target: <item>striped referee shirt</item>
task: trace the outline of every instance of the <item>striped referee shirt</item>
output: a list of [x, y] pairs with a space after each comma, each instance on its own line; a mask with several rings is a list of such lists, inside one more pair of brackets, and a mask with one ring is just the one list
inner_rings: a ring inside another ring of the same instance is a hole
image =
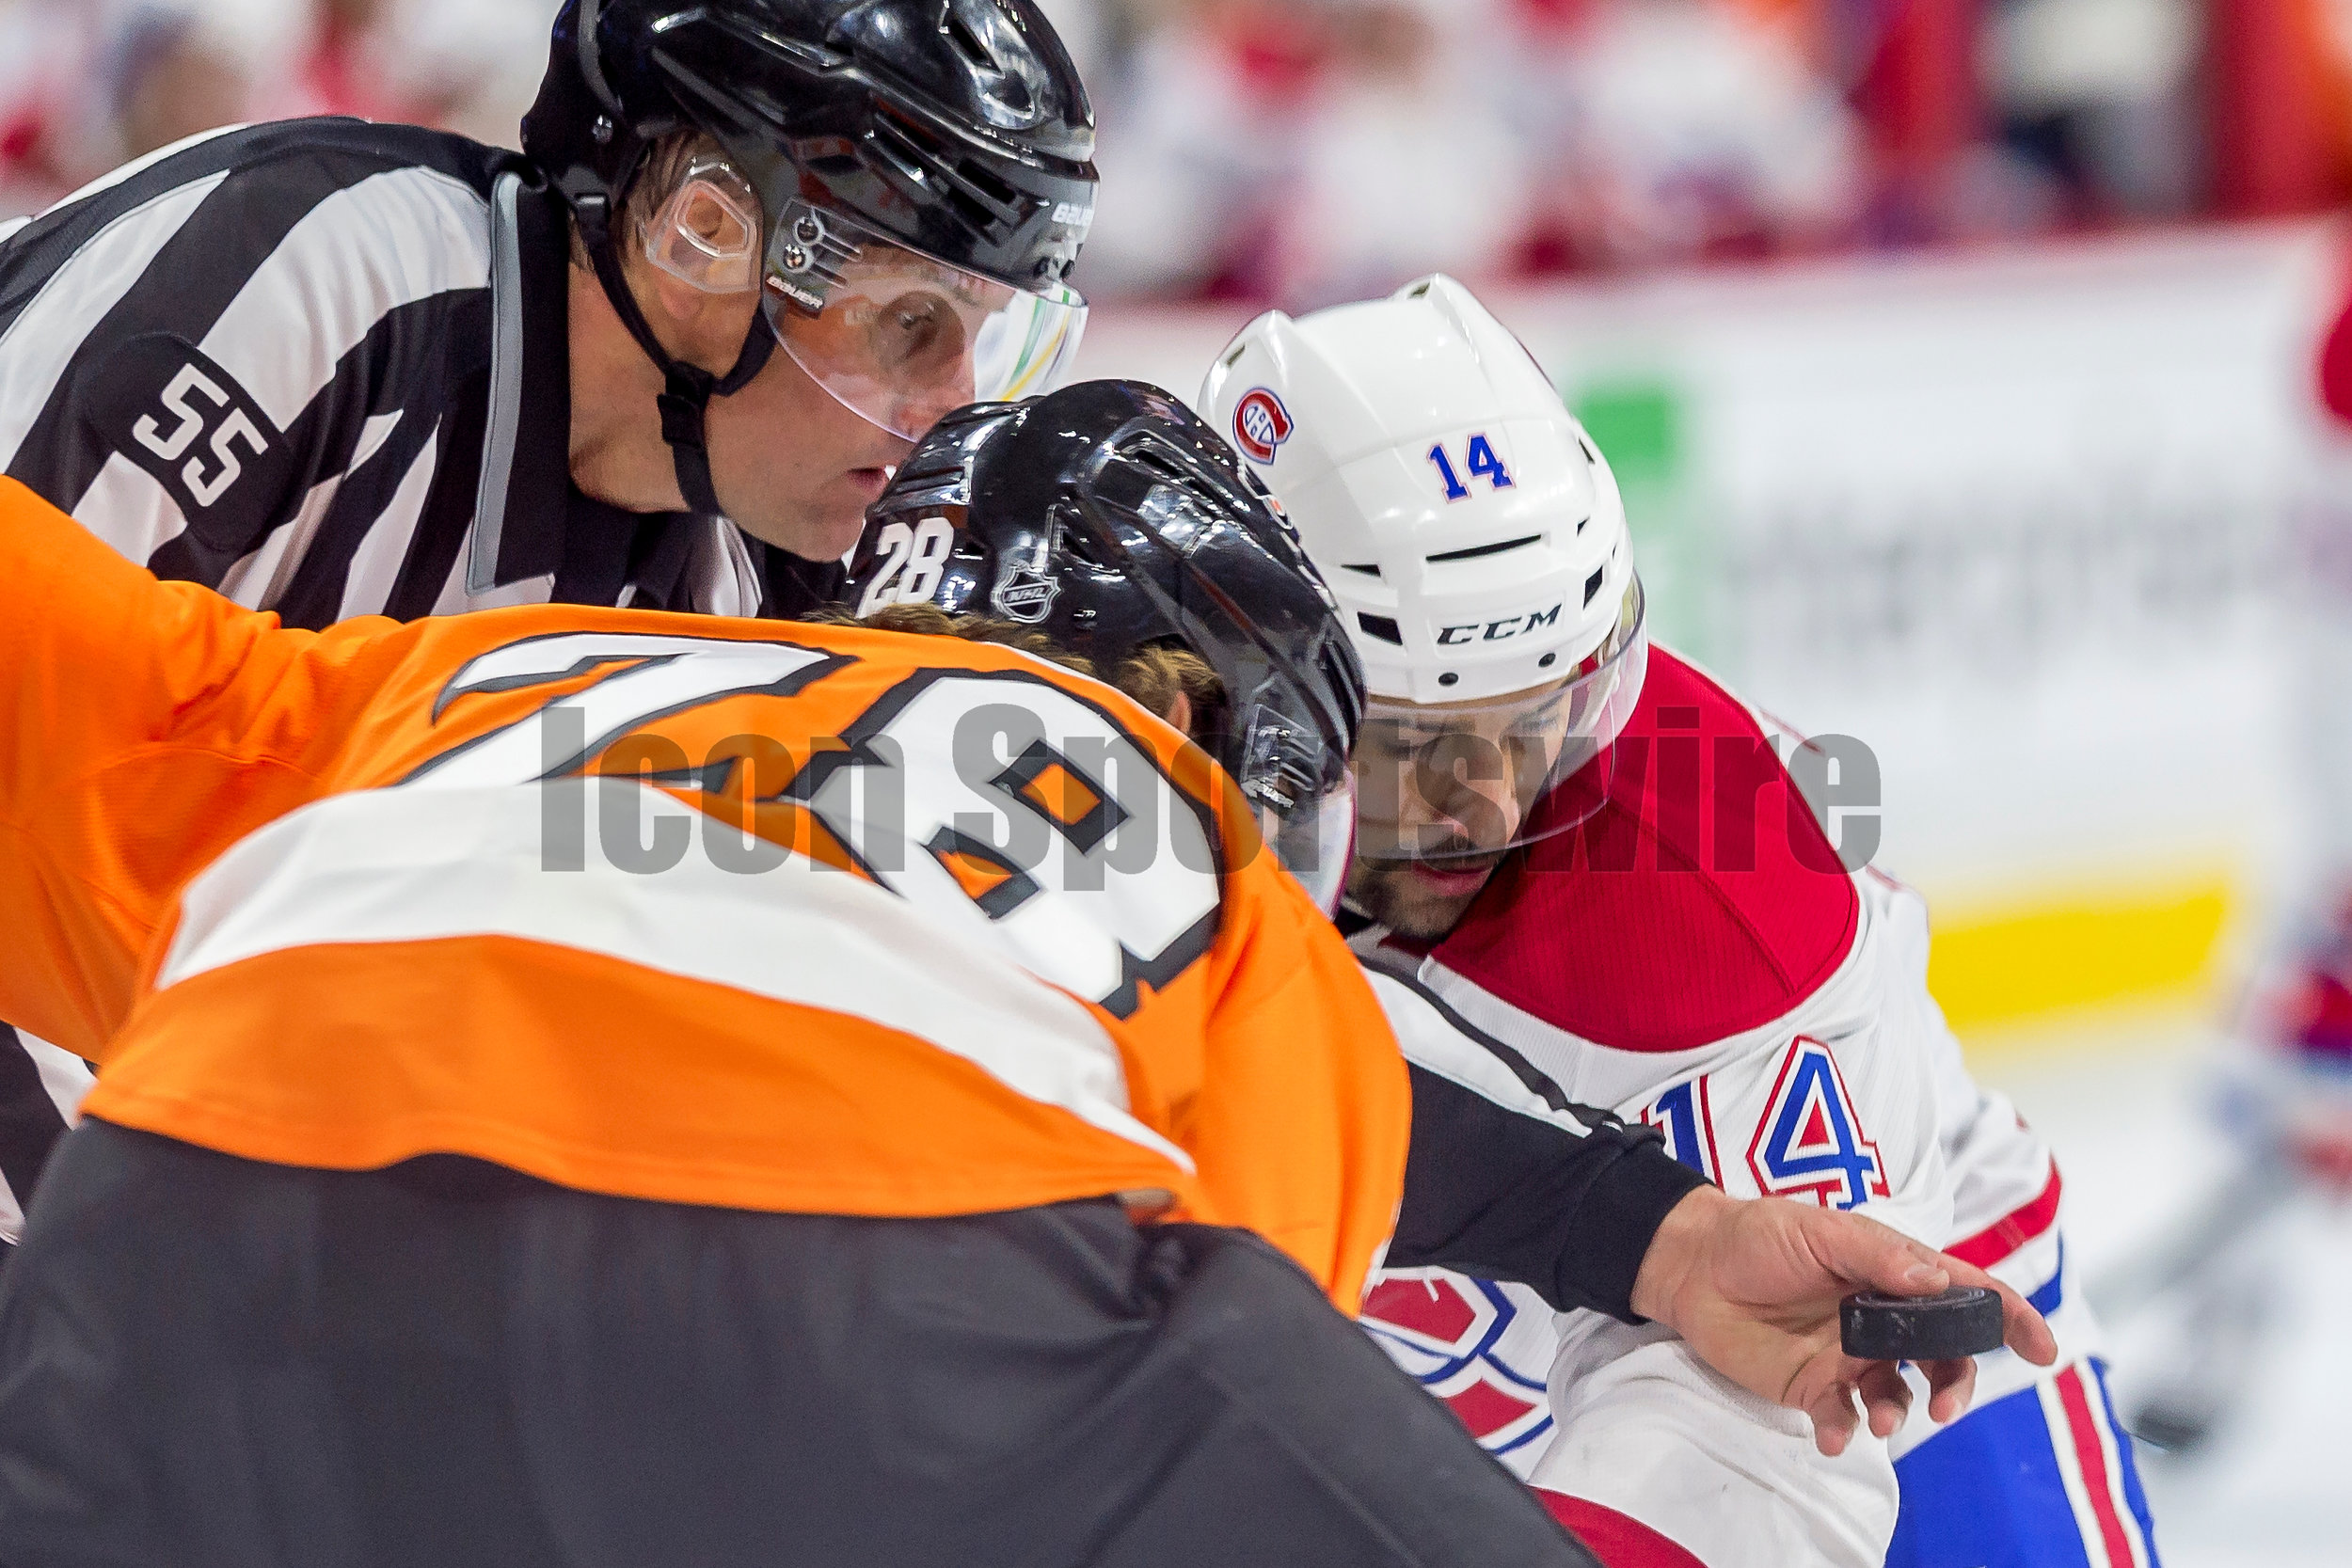
[[[401, 618], [548, 601], [757, 614], [771, 563], [789, 614], [826, 568], [765, 554], [722, 518], [631, 515], [581, 496], [569, 484], [568, 231], [563, 207], [526, 160], [443, 133], [346, 119], [310, 119], [232, 129], [166, 149], [0, 234], [0, 458], [7, 471], [161, 578], [199, 582], [311, 629], [363, 613]], [[13, 1240], [36, 1177], [88, 1080], [78, 1060], [0, 1028], [0, 1240]]]

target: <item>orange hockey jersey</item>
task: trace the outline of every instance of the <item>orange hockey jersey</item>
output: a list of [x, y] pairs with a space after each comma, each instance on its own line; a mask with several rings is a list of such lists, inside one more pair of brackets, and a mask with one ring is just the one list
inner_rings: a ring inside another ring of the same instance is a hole
[[1204, 755], [1108, 689], [1009, 650], [856, 629], [545, 606], [403, 626], [372, 618], [309, 634], [130, 565], [20, 485], [0, 481], [0, 917], [12, 941], [0, 974], [0, 1013], [102, 1064], [87, 1114], [261, 1162], [361, 1170], [431, 1151], [469, 1154], [579, 1189], [765, 1211], [911, 1216], [997, 1211], [1098, 1195], [1166, 1192], [1175, 1215], [1255, 1228], [1294, 1256], [1351, 1313], [1400, 1196], [1410, 1100], [1393, 1037], [1346, 947], [1272, 858]]

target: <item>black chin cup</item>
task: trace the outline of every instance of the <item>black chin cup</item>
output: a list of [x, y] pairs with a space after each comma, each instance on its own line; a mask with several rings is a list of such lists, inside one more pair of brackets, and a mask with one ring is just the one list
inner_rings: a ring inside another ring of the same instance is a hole
[[682, 499], [689, 510], [703, 516], [725, 515], [715, 493], [707, 447], [706, 418], [710, 398], [732, 395], [749, 384], [765, 367], [777, 343], [760, 310], [755, 308], [744, 344], [733, 368], [723, 377], [670, 355], [653, 332], [626, 280], [609, 229], [599, 223], [595, 233], [583, 232], [582, 238], [604, 293], [634, 340], [665, 377], [665, 388], [657, 398], [664, 441], [670, 446]]

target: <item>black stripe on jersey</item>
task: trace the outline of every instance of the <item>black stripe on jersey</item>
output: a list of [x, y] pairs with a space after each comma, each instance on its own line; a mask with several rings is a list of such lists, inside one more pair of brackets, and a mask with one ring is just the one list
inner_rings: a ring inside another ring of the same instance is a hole
[[351, 568], [363, 544], [376, 528], [397, 526], [382, 515], [439, 427], [425, 410], [418, 410], [404, 418], [376, 452], [344, 476], [326, 516], [276, 608], [285, 626], [322, 630], [342, 618], [342, 605]]
[[[334, 374], [284, 433], [284, 446], [305, 461], [289, 478], [283, 505], [232, 520], [208, 518], [160, 546], [147, 564], [158, 577], [217, 588], [231, 566], [262, 546], [272, 532], [291, 519], [316, 485], [345, 473], [371, 418], [411, 410], [414, 418], [429, 421], [450, 376], [448, 360], [487, 359], [485, 291], [466, 290], [431, 296], [389, 309], [339, 362]], [[450, 441], [462, 437], [479, 447], [480, 401], [463, 401], [443, 410], [440, 436], [445, 454]], [[349, 515], [340, 487], [330, 514], [338, 519]], [[342, 577], [336, 575], [334, 595], [340, 603]], [[471, 518], [470, 495], [459, 529]]]
[[474, 518], [483, 451], [482, 430], [488, 417], [489, 376], [486, 371], [467, 380], [445, 409], [437, 436], [436, 471], [399, 573], [382, 612], [400, 621], [415, 620], [430, 613], [450, 579]]
[[1407, 989], [1436, 1011], [1453, 1030], [1500, 1060], [1520, 1083], [1554, 1111], [1568, 1115], [1591, 1128], [1624, 1125], [1621, 1119], [1609, 1113], [1573, 1102], [1556, 1083], [1514, 1048], [1474, 1025], [1415, 975], [1368, 961], [1366, 967]]
[[67, 1131], [66, 1121], [47, 1091], [35, 1060], [14, 1029], [0, 1023], [0, 1176], [5, 1176], [21, 1212], [29, 1208], [40, 1176], [56, 1144]]
[[[16, 453], [8, 472], [64, 512], [76, 508], [113, 449], [93, 415], [107, 393], [105, 367], [136, 340], [167, 333], [199, 343], [298, 223], [327, 197], [403, 165], [379, 153], [306, 147], [262, 164], [246, 164], [229, 175], [156, 252], [140, 277], [80, 344]], [[247, 515], [289, 512], [300, 497], [288, 498], [282, 493], [238, 498]]]
[[434, 168], [487, 192], [490, 175], [477, 148], [460, 138], [419, 128], [337, 118], [280, 121], [216, 135], [167, 157], [94, 194], [61, 205], [32, 220], [0, 245], [0, 335], [5, 333], [57, 270], [108, 226], [171, 190], [243, 166], [263, 165], [283, 154], [324, 149], [375, 158], [381, 167], [418, 166]]

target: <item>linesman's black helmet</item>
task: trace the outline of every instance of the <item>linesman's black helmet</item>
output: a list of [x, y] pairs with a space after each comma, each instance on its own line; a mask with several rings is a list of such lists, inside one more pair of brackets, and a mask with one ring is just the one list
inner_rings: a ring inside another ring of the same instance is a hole
[[[1084, 325], [1084, 302], [1062, 282], [1092, 223], [1095, 182], [1092, 111], [1064, 46], [1030, 0], [567, 0], [554, 26], [548, 74], [522, 129], [525, 150], [566, 199], [614, 308], [670, 379], [664, 423], [687, 482], [706, 402], [747, 384], [777, 343], [846, 406], [912, 440], [944, 406], [1044, 392], [1067, 367]], [[617, 268], [618, 247], [636, 244], [663, 269], [715, 293], [760, 291], [763, 321], [732, 374], [717, 378], [671, 361], [646, 326]], [[659, 138], [686, 130], [707, 134], [724, 155], [691, 169], [688, 184], [743, 221], [720, 232], [674, 230], [658, 221], [637, 235], [617, 232], [623, 198]]]
[[1282, 860], [1330, 910], [1347, 868], [1355, 817], [1349, 758], [1364, 712], [1363, 672], [1328, 594], [1273, 501], [1216, 435], [1171, 395], [1137, 382], [1088, 382], [1019, 404], [969, 407], [943, 420], [911, 455], [869, 514], [842, 602], [862, 618], [896, 603], [927, 602], [953, 614], [980, 614], [1029, 625], [1106, 671], [1150, 644], [1175, 644], [1199, 655], [1218, 675], [1226, 699], [1194, 729], [1252, 804]]

